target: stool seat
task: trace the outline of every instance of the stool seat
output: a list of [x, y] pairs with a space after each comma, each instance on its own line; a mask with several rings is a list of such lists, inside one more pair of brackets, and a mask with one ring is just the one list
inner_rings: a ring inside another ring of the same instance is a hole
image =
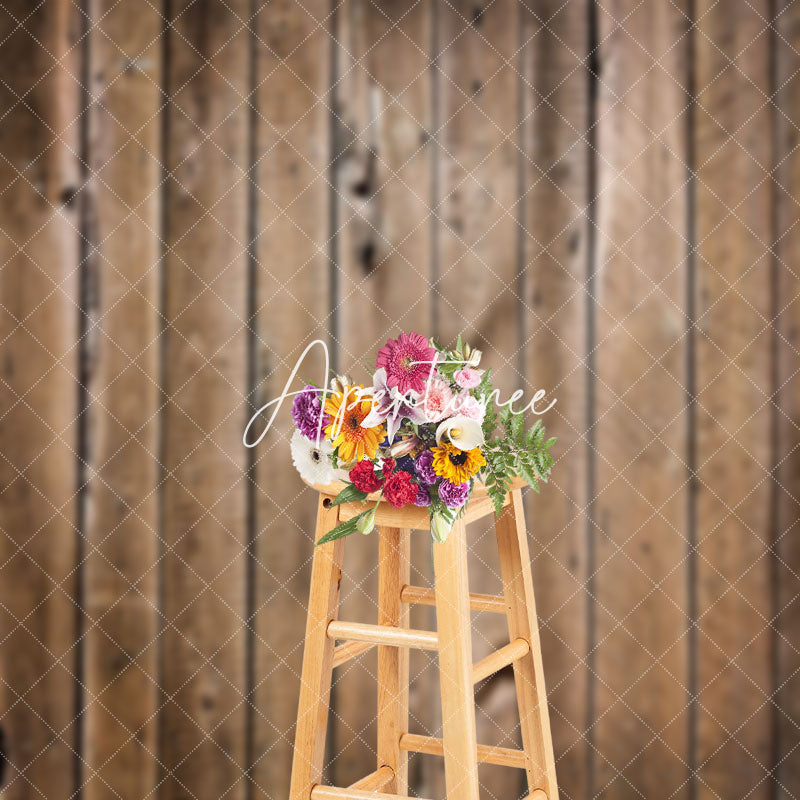
[[[345, 538], [330, 540], [314, 550], [289, 800], [408, 800], [408, 753], [425, 753], [444, 757], [447, 800], [479, 800], [478, 763], [489, 763], [526, 770], [529, 800], [557, 800], [558, 793], [521, 491], [522, 481], [516, 480], [507, 494], [499, 517], [483, 483], [475, 485], [464, 514], [457, 518], [445, 542], [433, 544], [434, 589], [410, 584], [410, 530], [429, 528], [429, 509], [407, 506], [397, 510], [381, 499], [376, 508], [375, 531], [379, 537], [377, 622], [338, 620], [339, 599]], [[347, 788], [321, 785], [332, 671], [374, 647], [378, 648], [376, 770]], [[509, 665], [513, 667], [519, 711], [522, 750], [486, 745], [476, 742], [474, 685]], [[441, 736], [423, 736], [409, 732], [408, 688], [410, 647], [436, 652], [439, 666], [442, 714]], [[494, 514], [503, 596], [469, 593], [466, 523]], [[509, 643], [473, 664], [470, 609], [506, 615]], [[319, 494], [315, 541], [365, 509], [364, 502], [332, 503], [346, 483], [312, 486]], [[409, 626], [409, 611], [412, 604], [435, 605], [437, 631], [415, 630]], [[366, 499], [373, 504], [379, 499], [378, 492]]]
[[[376, 511], [375, 524], [392, 527], [407, 528], [413, 530], [428, 530], [430, 525], [428, 508], [409, 505], [399, 509], [393, 508], [385, 499], [381, 499]], [[475, 482], [464, 515], [464, 522], [469, 523], [494, 513], [494, 505], [483, 482]], [[350, 502], [339, 505], [339, 522], [346, 522], [365, 510], [365, 505], [361, 502]], [[349, 485], [339, 481], [324, 485], [305, 482], [329, 500]], [[527, 485], [522, 478], [513, 478], [505, 503], [506, 506], [510, 501], [511, 492]], [[376, 503], [380, 497], [380, 492], [373, 492], [366, 499], [366, 503]]]

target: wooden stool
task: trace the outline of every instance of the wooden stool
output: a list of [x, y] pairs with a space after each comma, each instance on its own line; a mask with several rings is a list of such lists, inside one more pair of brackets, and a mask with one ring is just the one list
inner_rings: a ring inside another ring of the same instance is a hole
[[[475, 488], [465, 515], [457, 521], [446, 543], [433, 545], [435, 590], [410, 585], [410, 529], [429, 529], [428, 509], [409, 507], [397, 510], [382, 501], [375, 517], [379, 537], [379, 617], [377, 625], [337, 620], [344, 538], [317, 547], [314, 552], [290, 793], [290, 800], [387, 800], [407, 797], [407, 752], [444, 755], [447, 800], [479, 800], [478, 761], [526, 769], [530, 800], [557, 800], [558, 794], [529, 557], [520, 488], [517, 483], [507, 497], [502, 515], [495, 519], [504, 597], [468, 593], [466, 523], [495, 513], [483, 486]], [[378, 649], [377, 770], [345, 789], [320, 785], [333, 669], [376, 645]], [[477, 745], [473, 685], [508, 665], [513, 664], [524, 750]], [[442, 739], [408, 733], [408, 650], [411, 646], [438, 652], [443, 726]], [[507, 615], [510, 643], [473, 665], [472, 660], [470, 608]], [[321, 487], [315, 541], [336, 526], [364, 510], [362, 503], [330, 505], [339, 487]], [[437, 632], [408, 629], [410, 604], [436, 605]]]

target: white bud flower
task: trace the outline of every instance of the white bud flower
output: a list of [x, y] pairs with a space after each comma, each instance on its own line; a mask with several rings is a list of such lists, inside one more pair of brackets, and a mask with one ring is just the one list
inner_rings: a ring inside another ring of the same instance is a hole
[[389, 451], [391, 457], [398, 458], [410, 453], [421, 443], [417, 436], [410, 436], [394, 444]]
[[375, 522], [375, 516], [376, 508], [374, 507], [358, 518], [356, 525], [358, 531], [365, 535], [371, 533], [374, 528]]
[[452, 529], [452, 525], [448, 520], [436, 512], [431, 519], [431, 534], [434, 540], [439, 543], [444, 543], [447, 539]]

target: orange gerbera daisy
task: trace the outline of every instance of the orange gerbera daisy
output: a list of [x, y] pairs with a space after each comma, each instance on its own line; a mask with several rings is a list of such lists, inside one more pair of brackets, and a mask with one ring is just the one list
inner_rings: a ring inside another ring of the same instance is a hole
[[338, 448], [338, 457], [340, 462], [349, 463], [366, 457], [374, 459], [378, 446], [385, 436], [384, 424], [369, 428], [362, 427], [361, 423], [369, 413], [373, 405], [371, 397], [358, 396], [363, 387], [356, 386], [352, 387], [344, 387], [344, 392], [327, 395], [324, 412], [332, 419], [325, 429], [326, 437], [330, 439], [334, 449]]

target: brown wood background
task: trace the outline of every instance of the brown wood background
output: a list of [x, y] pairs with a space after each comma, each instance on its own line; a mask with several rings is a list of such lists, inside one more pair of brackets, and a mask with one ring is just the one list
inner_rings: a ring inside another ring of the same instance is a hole
[[[0, 12], [0, 720], [4, 769], [0, 789], [7, 800], [283, 800], [287, 794], [315, 507], [289, 462], [289, 413], [255, 452], [243, 448], [240, 433], [255, 408], [278, 394], [303, 347], [315, 337], [329, 342], [336, 367], [364, 378], [362, 362], [401, 329], [478, 344], [504, 393], [545, 387], [559, 402], [544, 420], [559, 439], [554, 479], [526, 503], [562, 798], [790, 799], [800, 797], [800, 455], [800, 279], [800, 5], [794, 0], [301, 0], [6, 0]], [[336, 673], [326, 774], [341, 786], [374, 769], [374, 653]], [[375, 620], [377, 539], [356, 537], [346, 548], [343, 616]], [[512, 679], [503, 671], [477, 688], [479, 741], [517, 742]], [[412, 730], [435, 733], [440, 724], [435, 658], [413, 653]], [[475, 591], [498, 591], [494, 540], [485, 526], [471, 532], [471, 582]], [[415, 794], [434, 799], [444, 794], [440, 759], [416, 755], [410, 765]], [[521, 798], [522, 774], [489, 766], [480, 773], [486, 798]], [[489, 615], [475, 615], [475, 658], [504, 642], [504, 628]], [[414, 552], [414, 582], [430, 581], [430, 552], [420, 538]], [[433, 609], [414, 609], [415, 626], [434, 626]], [[315, 355], [303, 373], [316, 380], [322, 363]]]

